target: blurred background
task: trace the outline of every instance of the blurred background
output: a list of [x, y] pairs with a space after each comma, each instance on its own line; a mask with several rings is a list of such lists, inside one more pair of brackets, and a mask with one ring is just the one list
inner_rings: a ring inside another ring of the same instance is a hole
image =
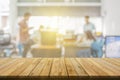
[[[28, 31], [31, 39], [34, 40], [34, 44], [30, 45], [30, 49], [26, 52], [27, 56], [25, 57], [93, 57], [90, 50], [86, 52], [86, 50], [91, 49], [92, 44], [91, 46], [86, 43], [79, 42], [79, 41], [84, 34], [84, 25], [86, 24], [85, 20], [85, 16], [90, 16], [89, 20], [95, 27], [95, 36], [103, 39], [104, 41], [106, 36], [112, 36], [112, 37], [120, 35], [119, 27], [120, 25], [119, 20], [120, 22], [120, 10], [118, 10], [119, 6], [120, 0], [4, 0], [0, 0], [0, 19], [1, 41], [2, 41], [6, 41], [3, 38], [7, 36], [8, 44], [4, 45], [1, 43], [1, 48], [0, 46], [1, 53], [1, 57], [23, 57], [23, 53], [20, 53], [19, 44], [20, 34], [19, 36], [20, 28], [19, 23], [23, 18], [25, 13], [28, 12], [31, 14], [30, 18], [27, 23], [29, 29], [30, 28], [32, 27], [32, 29]], [[105, 50], [105, 44], [103, 44], [101, 49], [103, 55], [100, 57], [106, 57]], [[42, 27], [42, 29], [41, 33], [37, 32], [40, 28], [41, 27]], [[2, 31], [6, 36], [3, 37]], [[26, 47], [22, 47], [23, 52], [25, 48]], [[119, 56], [120, 54], [116, 55]], [[39, 40], [37, 39], [40, 38]]]

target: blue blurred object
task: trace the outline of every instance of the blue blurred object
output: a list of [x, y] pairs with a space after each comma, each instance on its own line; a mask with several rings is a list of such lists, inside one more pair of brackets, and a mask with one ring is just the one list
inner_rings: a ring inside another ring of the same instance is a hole
[[105, 57], [110, 58], [120, 58], [120, 36], [118, 35], [113, 35], [115, 36], [112, 35], [110, 36], [106, 36], [105, 41]]
[[9, 49], [5, 49], [6, 58], [7, 56], [8, 58], [11, 54], [11, 50]]
[[23, 55], [23, 51], [24, 47], [22, 43], [19, 43], [18, 46], [19, 51], [19, 55], [22, 56]]
[[95, 57], [102, 58], [103, 54], [103, 53], [102, 49], [105, 41], [103, 37], [101, 37], [99, 38], [91, 44], [91, 53], [93, 57]]

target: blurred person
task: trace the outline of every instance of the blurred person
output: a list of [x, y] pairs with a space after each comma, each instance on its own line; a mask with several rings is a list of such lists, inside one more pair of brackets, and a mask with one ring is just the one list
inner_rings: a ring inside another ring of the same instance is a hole
[[89, 16], [85, 16], [85, 21], [84, 28], [84, 32], [89, 31], [93, 32], [91, 33], [96, 33], [96, 29], [94, 24], [89, 21], [90, 17]]
[[93, 37], [90, 31], [86, 31], [81, 37], [82, 38], [79, 38], [77, 42], [77, 46], [81, 46], [90, 47], [90, 48], [88, 48], [81, 50], [77, 52], [77, 57], [81, 57], [84, 58], [82, 57], [86, 58], [90, 58], [91, 57], [91, 44], [95, 41], [95, 37]]
[[92, 44], [93, 42], [95, 39], [95, 38], [91, 33], [91, 31], [87, 31], [82, 35], [80, 36], [82, 37], [77, 40], [77, 45], [81, 44], [79, 45], [83, 44], [81, 45], [91, 46], [91, 42]]
[[[30, 18], [31, 14], [29, 13], [25, 13], [22, 20], [18, 23], [19, 25], [19, 30], [20, 28], [19, 33], [19, 38], [20, 36], [19, 41], [19, 46], [18, 44], [20, 54], [24, 57], [26, 57], [27, 53], [30, 49], [32, 44], [33, 44], [33, 40], [30, 39], [29, 30], [33, 28], [29, 28], [28, 23], [27, 23]], [[22, 55], [22, 53], [23, 53], [23, 54]]]
[[97, 38], [96, 35], [95, 37], [91, 31], [86, 31], [84, 36], [80, 39], [78, 44], [81, 43], [84, 45], [90, 46], [90, 49], [88, 49], [82, 50], [77, 53], [78, 54], [76, 55], [81, 57], [81, 52], [84, 56], [84, 54], [89, 55], [86, 57], [97, 57], [102, 58], [103, 54], [102, 48], [104, 44], [104, 42], [103, 38], [99, 39], [101, 38]]
[[105, 40], [104, 39], [104, 38], [102, 34], [98, 36], [97, 36], [95, 41], [91, 44], [91, 53], [93, 57], [95, 57], [102, 58], [103, 56], [103, 49], [102, 49], [104, 45]]

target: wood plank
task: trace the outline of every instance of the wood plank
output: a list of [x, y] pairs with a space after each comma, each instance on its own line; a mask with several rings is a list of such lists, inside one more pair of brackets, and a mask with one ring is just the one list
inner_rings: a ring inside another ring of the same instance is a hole
[[72, 63], [69, 58], [65, 58], [65, 62], [68, 74], [69, 78], [71, 76], [72, 77], [79, 76], [74, 68], [73, 64]]
[[86, 71], [85, 71], [81, 65], [82, 64], [79, 64], [77, 60], [74, 58], [72, 58], [70, 59], [74, 67], [74, 68], [79, 76], [86, 76], [87, 78], [88, 75]]
[[[88, 59], [96, 63], [97, 64], [98, 64], [103, 68], [100, 70], [105, 70], [103, 71], [107, 73], [106, 77], [107, 76], [120, 76], [120, 67], [114, 65], [109, 63], [102, 59]], [[97, 71], [99, 71], [98, 69]]]
[[[42, 79], [43, 76], [46, 79], [62, 79], [72, 79], [74, 78], [76, 80], [76, 79], [87, 80], [96, 80], [96, 76], [98, 78], [102, 77], [103, 79], [104, 77], [111, 78], [120, 78], [120, 59], [110, 58], [101, 59], [97, 58], [39, 58], [33, 58], [27, 59], [29, 58], [14, 59], [10, 59], [11, 58], [7, 59], [0, 59], [0, 78], [3, 77], [11, 78], [12, 76], [13, 78], [15, 77], [19, 79], [20, 78], [35, 78]], [[82, 79], [83, 76], [86, 79]], [[89, 78], [86, 78], [87, 77]]]
[[58, 76], [59, 74], [59, 59], [58, 58], [54, 58], [53, 61], [53, 63], [51, 69], [50, 76]]
[[[92, 64], [94, 64], [101, 69], [99, 70], [102, 71], [107, 74], [99, 73], [103, 75], [100, 76], [111, 76], [112, 72], [108, 69], [105, 67], [105, 64], [101, 65], [100, 63], [102, 59], [98, 62], [95, 62], [95, 60], [91, 59], [88, 60], [94, 63]], [[99, 71], [98, 69], [97, 72]], [[96, 60], [97, 60], [97, 59], [96, 58]]]
[[4, 66], [13, 60], [14, 59], [6, 58], [2, 58], [4, 59], [0, 59], [0, 67], [3, 66]]
[[112, 60], [114, 60], [116, 62], [120, 63], [120, 58], [112, 58]]
[[53, 59], [52, 58], [48, 58], [48, 59], [45, 66], [44, 67], [40, 74], [40, 76], [49, 76], [50, 74], [51, 69], [53, 61]]
[[[33, 60], [34, 59], [23, 59], [23, 64], [19, 66], [12, 72], [11, 72], [10, 76], [17, 76], [23, 72], [31, 63]], [[39, 58], [39, 60], [40, 60], [40, 59]]]
[[47, 63], [48, 59], [46, 58], [42, 58], [44, 59], [41, 59], [40, 63], [36, 66], [30, 74], [29, 76], [40, 76], [40, 74]]
[[65, 65], [64, 60], [63, 58], [56, 58], [53, 60], [53, 64], [51, 70], [50, 76], [53, 77], [59, 76], [59, 77], [63, 76], [61, 77], [67, 76], [67, 73]]
[[104, 72], [105, 71], [101, 69], [104, 68], [99, 65], [92, 62], [87, 58], [83, 59], [78, 59], [77, 57], [77, 61], [81, 64], [84, 69], [88, 74], [90, 76], [94, 76], [92, 77], [97, 76], [103, 76], [108, 74]]
[[0, 64], [3, 60], [4, 61], [8, 58], [3, 58], [2, 60], [0, 57]]
[[7, 71], [2, 72], [2, 75], [5, 76], [9, 76], [11, 73], [12, 72], [16, 69], [21, 65], [24, 63], [23, 60], [24, 59], [20, 59], [18, 60], [17, 58], [16, 63], [12, 63], [11, 65], [13, 65], [6, 70]]
[[7, 74], [8, 74], [7, 71], [17, 64], [19, 63], [17, 62], [21, 60], [15, 59], [10, 60], [7, 64], [4, 64], [4, 65], [0, 67], [0, 72], [1, 76], [3, 76]]
[[2, 61], [0, 64], [0, 70], [4, 68], [9, 66], [9, 65], [15, 61], [15, 59], [5, 59], [5, 61]]
[[102, 59], [104, 60], [112, 64], [112, 65], [116, 65], [116, 66], [120, 67], [120, 62], [117, 61], [119, 60], [110, 59], [106, 58]]
[[59, 75], [64, 76], [68, 76], [67, 71], [65, 64], [64, 58], [60, 58], [60, 62], [59, 69]]
[[30, 65], [28, 65], [28, 67], [20, 74], [18, 75], [20, 76], [24, 76], [22, 77], [28, 76], [29, 76], [29, 75], [35, 67], [36, 67], [40, 60], [37, 58], [33, 59], [31, 59], [32, 61]]

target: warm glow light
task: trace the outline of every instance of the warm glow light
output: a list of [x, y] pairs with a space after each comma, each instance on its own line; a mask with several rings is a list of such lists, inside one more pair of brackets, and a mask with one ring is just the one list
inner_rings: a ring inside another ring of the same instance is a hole
[[[65, 16], [67, 17], [57, 16], [50, 16], [52, 17], [48, 16], [38, 16], [40, 17], [36, 16], [32, 16], [29, 22], [29, 26], [32, 26], [36, 29], [38, 29], [40, 25], [43, 25], [46, 29], [48, 27], [54, 29], [59, 29], [59, 33], [63, 33], [64, 34], [66, 30], [74, 30], [76, 34], [83, 33], [83, 26], [85, 22], [84, 21], [84, 17], [73, 17]], [[102, 19], [98, 17], [91, 17], [90, 21], [95, 24], [95, 25], [97, 32], [102, 32]]]

